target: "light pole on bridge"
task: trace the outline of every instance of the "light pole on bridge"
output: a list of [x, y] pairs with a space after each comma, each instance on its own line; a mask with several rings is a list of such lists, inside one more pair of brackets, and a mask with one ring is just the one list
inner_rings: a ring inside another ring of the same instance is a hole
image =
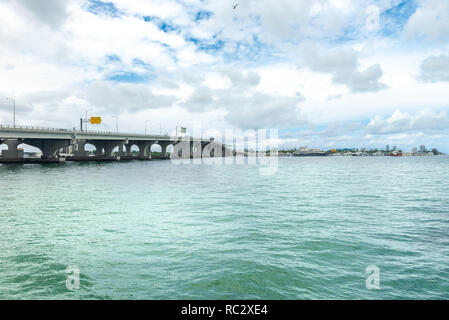
[[116, 131], [118, 134], [119, 129], [119, 125], [118, 120], [119, 122], [118, 115], [114, 116], [111, 116], [116, 119]]
[[16, 126], [16, 114], [15, 99], [11, 98], [5, 98], [5, 100], [8, 100], [12, 102], [13, 104], [13, 125], [15, 129]]
[[88, 112], [92, 111], [92, 109], [89, 109], [85, 111], [85, 125], [86, 123], [85, 128], [85, 132], [87, 132], [87, 125], [89, 121], [87, 117], [88, 116]]
[[151, 122], [149, 121], [151, 120], [145, 120], [145, 135], [147, 135], [147, 123]]

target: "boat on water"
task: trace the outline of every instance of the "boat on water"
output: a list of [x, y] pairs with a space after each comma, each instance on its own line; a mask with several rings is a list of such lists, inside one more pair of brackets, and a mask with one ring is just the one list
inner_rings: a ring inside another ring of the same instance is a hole
[[402, 157], [403, 155], [403, 153], [398, 151], [394, 151], [390, 153], [389, 156], [396, 157]]
[[293, 156], [299, 157], [303, 156], [301, 157], [308, 156], [326, 156], [328, 155], [324, 152], [306, 152], [302, 153], [293, 153]]
[[309, 149], [306, 147], [301, 147], [300, 149], [294, 152], [293, 151], [293, 156], [299, 157], [310, 156], [314, 157], [315, 156], [327, 156], [327, 153], [323, 151], [316, 149]]

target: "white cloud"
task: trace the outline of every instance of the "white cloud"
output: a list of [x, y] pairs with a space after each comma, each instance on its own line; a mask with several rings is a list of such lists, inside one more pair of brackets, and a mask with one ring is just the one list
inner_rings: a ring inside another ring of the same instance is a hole
[[438, 113], [427, 110], [420, 111], [413, 115], [397, 110], [394, 114], [387, 118], [384, 118], [377, 116], [371, 120], [367, 126], [367, 132], [371, 134], [385, 134], [415, 132], [430, 132], [442, 130], [449, 130], [449, 119], [445, 111]]
[[[305, 123], [305, 117], [300, 113], [299, 103], [305, 99], [301, 94], [296, 93], [292, 96], [283, 96], [275, 94], [268, 94], [261, 91], [259, 87], [260, 82], [260, 78], [259, 74], [253, 71], [243, 72], [231, 67], [220, 66], [216, 68], [215, 74], [218, 74], [220, 79], [225, 78], [228, 80], [230, 86], [213, 89], [209, 86], [203, 84], [195, 88], [186, 102], [181, 105], [194, 112], [198, 112], [215, 109], [222, 109], [225, 113], [224, 119], [230, 123], [242, 129], [275, 127], [282, 128], [301, 125]], [[209, 84], [213, 86], [213, 82]]]
[[251, 39], [253, 34], [257, 34], [264, 41], [277, 44], [285, 40], [299, 42], [303, 38], [311, 39], [325, 37], [329, 38], [341, 36], [350, 28], [357, 29], [362, 33], [368, 16], [365, 8], [374, 3], [382, 9], [390, 7], [395, 1], [343, 0], [307, 0], [297, 1], [283, 0], [275, 2], [268, 0], [252, 0], [242, 1], [236, 10], [232, 10], [232, 4], [225, 0], [206, 1], [206, 8], [215, 14], [210, 20], [202, 22], [201, 26], [230, 39], [241, 41]]
[[378, 91], [386, 88], [386, 85], [380, 82], [383, 72], [378, 64], [372, 65], [363, 70], [360, 70], [357, 52], [350, 48], [326, 49], [318, 49], [314, 44], [307, 44], [300, 47], [300, 51], [305, 65], [309, 67], [312, 71], [327, 73], [331, 74], [334, 83], [344, 85], [352, 92]]
[[67, 5], [74, 0], [67, 1], [53, 0], [38, 1], [34, 0], [15, 0], [13, 1], [9, 0], [9, 5], [21, 7], [17, 9], [23, 14], [30, 14], [35, 18], [48, 25], [52, 27], [58, 27], [63, 24], [67, 16]]
[[184, 104], [188, 109], [194, 112], [199, 112], [207, 110], [216, 107], [214, 102], [213, 91], [208, 87], [204, 86], [200, 86], [195, 88], [192, 94]]
[[421, 74], [420, 76], [422, 80], [429, 82], [435, 82], [444, 81], [449, 82], [449, 55], [441, 55], [437, 56], [431, 56], [425, 59], [421, 64]]
[[405, 27], [407, 35], [411, 37], [420, 37], [430, 41], [439, 42], [447, 42], [449, 39], [449, 2], [444, 0], [420, 0], [418, 9], [408, 21]]
[[299, 104], [304, 98], [299, 95], [296, 97], [283, 97], [267, 95], [262, 93], [256, 92], [249, 97], [237, 96], [223, 100], [229, 104], [228, 111], [225, 119], [231, 123], [234, 123], [237, 127], [245, 129], [254, 128], [273, 128], [271, 127], [282, 128], [297, 127], [305, 124], [306, 120], [299, 108]]
[[110, 82], [96, 82], [83, 89], [82, 93], [79, 95], [85, 98], [86, 102], [92, 106], [103, 110], [107, 112], [112, 112], [115, 114], [119, 114], [123, 112], [135, 112], [139, 110], [145, 109], [166, 108], [171, 107], [176, 100], [175, 96], [162, 95], [153, 93], [150, 86], [146, 84], [140, 84], [120, 83], [114, 84]]

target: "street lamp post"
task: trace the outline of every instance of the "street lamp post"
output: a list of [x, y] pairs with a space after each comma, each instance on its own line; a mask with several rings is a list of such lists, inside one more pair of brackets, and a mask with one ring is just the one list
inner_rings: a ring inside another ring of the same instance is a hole
[[145, 120], [145, 135], [147, 135], [147, 123], [151, 121], [149, 120]]
[[8, 100], [12, 102], [13, 104], [13, 125], [15, 129], [16, 125], [16, 117], [15, 112], [16, 114], [15, 108], [16, 110], [15, 105], [15, 99], [11, 98], [5, 98], [5, 100]]
[[119, 129], [118, 118], [118, 116], [113, 116], [116, 120], [116, 131], [118, 134]]
[[88, 113], [89, 112], [93, 110], [91, 109], [89, 109], [85, 111], [85, 125], [86, 123], [85, 128], [85, 132], [87, 132], [87, 128], [88, 122], [89, 122], [87, 117]]

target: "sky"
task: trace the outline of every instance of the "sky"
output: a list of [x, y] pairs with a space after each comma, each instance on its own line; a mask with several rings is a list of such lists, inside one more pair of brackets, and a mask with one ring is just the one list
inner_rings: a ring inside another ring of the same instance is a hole
[[12, 103], [6, 97], [16, 99], [16, 119], [18, 125], [65, 128], [79, 127], [80, 118], [86, 116], [101, 116], [104, 123], [91, 129], [115, 131], [117, 117], [120, 131], [142, 133], [147, 129], [150, 133], [174, 133], [176, 127], [185, 126], [189, 132], [199, 123], [204, 131], [213, 130], [224, 133], [225, 129], [278, 129], [281, 146], [285, 148], [304, 146], [327, 149], [342, 147], [384, 148], [388, 144], [406, 150], [422, 144], [449, 153], [449, 0], [160, 0], [109, 0], [0, 0], [0, 124], [12, 124]]

